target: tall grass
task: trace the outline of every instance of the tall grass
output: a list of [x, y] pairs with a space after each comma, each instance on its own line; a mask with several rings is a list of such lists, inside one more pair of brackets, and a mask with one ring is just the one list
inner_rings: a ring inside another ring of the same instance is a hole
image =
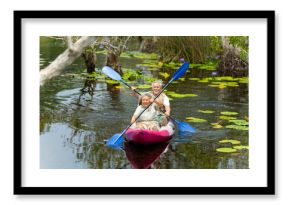
[[162, 57], [164, 62], [177, 61], [181, 58], [187, 61], [194, 63], [205, 63], [208, 57], [214, 55], [215, 51], [212, 41], [211, 36], [163, 36], [158, 38], [157, 42], [157, 46], [158, 52]]

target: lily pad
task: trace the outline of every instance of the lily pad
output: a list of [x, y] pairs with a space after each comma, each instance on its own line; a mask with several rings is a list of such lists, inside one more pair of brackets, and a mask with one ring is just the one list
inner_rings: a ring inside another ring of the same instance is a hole
[[237, 81], [242, 84], [247, 84], [249, 82], [248, 77], [244, 77], [240, 78], [236, 78], [240, 81]]
[[211, 123], [211, 126], [212, 124], [214, 129], [219, 129], [223, 127], [223, 126], [218, 123]]
[[249, 146], [241, 145], [239, 146], [235, 146], [232, 148], [239, 150], [245, 149], [249, 149]]
[[215, 80], [220, 81], [236, 81], [239, 79], [234, 78], [231, 76], [223, 76], [219, 77], [215, 77]]
[[234, 145], [240, 144], [240, 141], [236, 140], [222, 140], [218, 142], [221, 143], [230, 143]]
[[171, 75], [166, 72], [159, 72], [159, 75], [163, 76], [166, 80], [167, 78]]
[[205, 113], [206, 114], [210, 114], [215, 112], [216, 111], [208, 110], [198, 110], [198, 112]]
[[151, 88], [151, 85], [147, 85], [146, 84], [142, 85], [138, 85], [137, 88], [142, 89], [147, 89]]
[[225, 116], [223, 115], [218, 117], [220, 118], [218, 119], [225, 120], [234, 120], [238, 118], [230, 116]]
[[202, 65], [197, 68], [201, 69], [206, 70], [212, 70], [210, 71], [216, 70], [216, 65]]
[[236, 149], [230, 148], [220, 148], [216, 149], [217, 152], [228, 153], [232, 153], [238, 151]]
[[193, 122], [198, 123], [207, 122], [207, 120], [199, 118], [191, 117], [187, 117], [186, 120], [188, 122]]
[[199, 78], [188, 78], [188, 80], [198, 81], [202, 79]]
[[191, 97], [195, 97], [198, 95], [194, 94], [190, 93], [192, 94], [181, 94], [173, 92], [167, 92], [166, 94], [174, 98], [182, 98]]
[[232, 122], [236, 125], [244, 126], [248, 126], [249, 123], [245, 120], [229, 120], [229, 122]]
[[154, 60], [152, 59], [156, 60], [157, 58], [157, 54], [153, 53], [149, 53], [137, 52], [129, 52], [131, 53], [128, 55], [133, 55], [133, 57], [143, 59], [149, 59]]
[[248, 126], [244, 126], [234, 125], [227, 125], [226, 128], [234, 129], [238, 130], [242, 130], [246, 131], [249, 130]]
[[155, 81], [156, 80], [158, 80], [156, 78], [148, 76], [144, 76], [144, 81], [147, 82], [151, 83]]
[[240, 85], [236, 82], [219, 82], [215, 81], [210, 84], [212, 85], [216, 85], [214, 84], [221, 86], [237, 87]]
[[224, 111], [220, 113], [223, 115], [230, 116], [234, 115], [238, 115], [238, 112], [237, 112]]
[[111, 84], [119, 84], [119, 82], [115, 80], [106, 80], [105, 79], [106, 83]]

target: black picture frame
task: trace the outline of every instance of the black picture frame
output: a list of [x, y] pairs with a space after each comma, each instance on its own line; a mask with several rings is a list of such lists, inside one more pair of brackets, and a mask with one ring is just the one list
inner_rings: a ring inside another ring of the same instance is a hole
[[[14, 195], [45, 195], [49, 194], [58, 195], [143, 195], [202, 195], [206, 194], [217, 195], [221, 194], [226, 195], [271, 195], [275, 194], [275, 104], [275, 11], [14, 11]], [[137, 19], [156, 18], [177, 18], [181, 19], [190, 18], [221, 19], [265, 19], [267, 22], [267, 107], [267, 186], [263, 187], [24, 187], [22, 184], [22, 168], [23, 164], [22, 155], [22, 108], [22, 75], [24, 71], [22, 69], [22, 19], [45, 19], [50, 18], [54, 19], [61, 18], [105, 18], [133, 18]]]

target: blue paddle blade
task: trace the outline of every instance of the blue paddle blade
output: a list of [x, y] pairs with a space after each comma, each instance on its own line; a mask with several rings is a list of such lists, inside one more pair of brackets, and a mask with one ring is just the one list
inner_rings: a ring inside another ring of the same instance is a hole
[[102, 73], [115, 80], [120, 81], [122, 78], [121, 77], [115, 70], [108, 66], [104, 66], [102, 69]]
[[112, 148], [115, 149], [121, 149], [124, 141], [124, 138], [120, 135], [123, 133], [116, 133], [118, 134], [114, 134], [106, 143], [107, 146]]
[[177, 124], [179, 132], [185, 133], [192, 134], [196, 132], [196, 129], [192, 127], [192, 126], [185, 122], [180, 122], [182, 121], [175, 120], [176, 125]]
[[172, 78], [172, 80], [176, 80], [182, 76], [183, 76], [185, 72], [186, 72], [189, 67], [189, 63], [187, 62], [185, 62], [174, 74]]

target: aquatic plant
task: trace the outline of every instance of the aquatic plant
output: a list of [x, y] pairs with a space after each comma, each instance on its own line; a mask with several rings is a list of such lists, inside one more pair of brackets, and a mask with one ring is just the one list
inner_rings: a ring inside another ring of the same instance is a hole
[[234, 129], [238, 130], [242, 130], [247, 131], [249, 130], [248, 126], [233, 125], [227, 125], [226, 128]]
[[248, 126], [249, 123], [245, 120], [240, 120], [236, 119], [234, 120], [229, 120], [229, 122], [231, 122], [235, 124], [235, 125], [244, 126]]
[[230, 140], [226, 139], [228, 140], [222, 140], [218, 142], [221, 143], [230, 143], [234, 145], [240, 144], [241, 142], [237, 140]]
[[235, 146], [232, 148], [239, 150], [245, 149], [249, 149], [249, 146], [243, 145], [238, 145], [240, 146]]
[[210, 114], [216, 112], [212, 110], [198, 110], [198, 112], [205, 113], [206, 114]]
[[219, 129], [223, 127], [223, 126], [218, 123], [211, 123], [212, 127], [212, 128], [217, 129]]
[[238, 115], [238, 112], [224, 111], [220, 113], [223, 115], [231, 116], [234, 115]]
[[237, 151], [237, 149], [229, 148], [220, 148], [216, 149], [217, 152], [228, 153], [232, 153]]
[[186, 121], [189, 122], [193, 122], [197, 123], [208, 122], [206, 121], [208, 120], [194, 117], [186, 117]]
[[181, 98], [192, 97], [196, 97], [197, 95], [192, 93], [188, 94], [181, 94], [169, 91], [167, 92], [166, 93], [166, 94], [174, 98]]
[[231, 120], [238, 119], [236, 117], [228, 116], [221, 115], [220, 117], [219, 115], [219, 119], [224, 120]]
[[137, 88], [140, 89], [147, 89], [151, 88], [151, 85], [143, 84], [145, 85], [138, 85]]

